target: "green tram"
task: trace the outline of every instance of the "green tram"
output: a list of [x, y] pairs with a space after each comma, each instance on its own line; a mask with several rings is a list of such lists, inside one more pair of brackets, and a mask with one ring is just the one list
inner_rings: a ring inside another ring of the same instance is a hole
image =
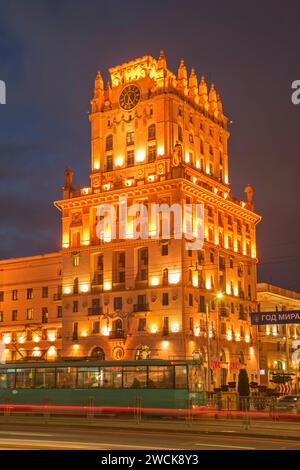
[[85, 406], [90, 405], [101, 407], [135, 407], [138, 399], [141, 407], [172, 409], [188, 408], [195, 405], [201, 405], [205, 403], [205, 397], [203, 377], [203, 367], [197, 360], [153, 360], [123, 361], [67, 360], [58, 362], [18, 362], [0, 365], [0, 404], [33, 405], [44, 405]]

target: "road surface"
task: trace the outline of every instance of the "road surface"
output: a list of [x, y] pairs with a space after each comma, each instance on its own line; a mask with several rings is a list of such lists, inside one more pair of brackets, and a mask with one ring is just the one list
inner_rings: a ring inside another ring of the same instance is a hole
[[8, 449], [12, 450], [16, 449], [49, 450], [67, 449], [76, 450], [177, 450], [185, 449], [198, 450], [273, 450], [300, 450], [300, 441], [283, 439], [279, 436], [275, 438], [250, 437], [229, 434], [228, 436], [212, 435], [206, 435], [199, 433], [171, 432], [173, 433], [138, 430], [111, 430], [95, 428], [58, 426], [44, 425], [0, 424], [0, 450]]

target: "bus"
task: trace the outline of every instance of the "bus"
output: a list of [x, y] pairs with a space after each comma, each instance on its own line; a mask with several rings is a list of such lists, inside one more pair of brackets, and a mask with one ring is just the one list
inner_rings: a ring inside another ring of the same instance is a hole
[[197, 360], [154, 360], [127, 361], [69, 360], [55, 362], [19, 362], [9, 363], [0, 366], [0, 404], [25, 405], [60, 405], [85, 406], [89, 404], [98, 407], [134, 407], [138, 398], [141, 407], [172, 409], [186, 408], [205, 404], [206, 395], [204, 390], [203, 367]]

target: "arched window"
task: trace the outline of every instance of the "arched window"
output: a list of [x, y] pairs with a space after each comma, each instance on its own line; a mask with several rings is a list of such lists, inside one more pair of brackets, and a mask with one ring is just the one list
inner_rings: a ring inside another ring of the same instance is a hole
[[106, 138], [105, 150], [108, 151], [112, 151], [113, 149], [113, 138], [112, 134], [109, 134]]
[[114, 337], [119, 338], [123, 337], [123, 323], [121, 319], [117, 319], [113, 321], [113, 333]]
[[151, 124], [148, 128], [148, 140], [155, 140], [156, 138], [156, 128], [155, 124]]
[[99, 360], [105, 360], [105, 355], [104, 350], [100, 347], [94, 347], [91, 353], [91, 357], [92, 357]]

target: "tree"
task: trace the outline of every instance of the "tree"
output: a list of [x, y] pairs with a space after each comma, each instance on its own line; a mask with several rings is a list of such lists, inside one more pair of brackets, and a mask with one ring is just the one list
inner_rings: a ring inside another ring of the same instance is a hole
[[247, 371], [246, 369], [241, 369], [239, 373], [238, 380], [238, 392], [240, 397], [248, 397], [250, 393], [249, 380], [248, 376]]

